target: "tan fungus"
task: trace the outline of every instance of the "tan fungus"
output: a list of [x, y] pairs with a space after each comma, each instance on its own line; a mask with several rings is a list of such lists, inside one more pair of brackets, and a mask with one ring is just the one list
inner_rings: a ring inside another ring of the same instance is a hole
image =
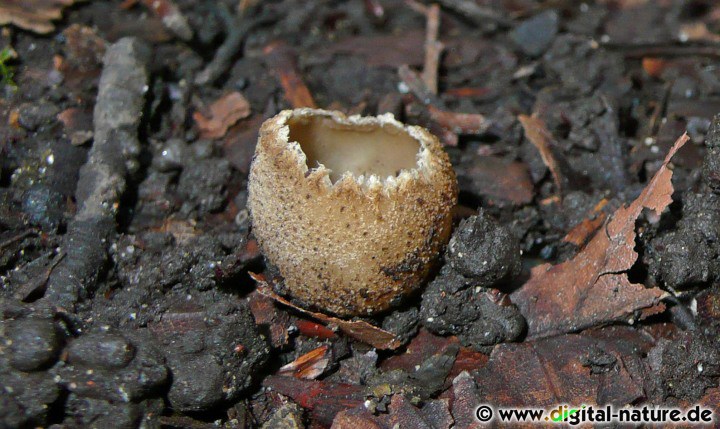
[[284, 111], [263, 123], [250, 173], [248, 205], [251, 213], [254, 233], [266, 257], [277, 267], [284, 278], [288, 293], [305, 304], [344, 316], [375, 313], [387, 309], [402, 297], [421, 285], [449, 238], [452, 223], [451, 210], [457, 199], [456, 177], [448, 158], [437, 138], [421, 127], [403, 125], [388, 114], [376, 117], [346, 116], [338, 112], [304, 108]]

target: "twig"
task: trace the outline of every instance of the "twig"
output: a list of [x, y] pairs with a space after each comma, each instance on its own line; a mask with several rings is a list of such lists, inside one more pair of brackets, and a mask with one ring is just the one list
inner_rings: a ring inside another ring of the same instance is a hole
[[457, 146], [457, 134], [482, 134], [489, 128], [490, 124], [482, 114], [458, 113], [447, 111], [444, 103], [436, 95], [431, 93], [418, 73], [410, 69], [406, 64], [398, 68], [399, 76], [411, 93], [423, 106], [429, 122], [426, 126], [433, 132], [439, 135], [446, 145]]
[[27, 230], [21, 233], [7, 239], [1, 242], [0, 243], [0, 250], [1, 250], [13, 243], [23, 239], [29, 236], [37, 234], [37, 230]]
[[90, 151], [87, 162], [80, 170], [77, 191], [78, 211], [69, 225], [61, 247], [67, 254], [48, 278], [45, 299], [57, 306], [71, 308], [93, 288], [107, 259], [107, 250], [111, 243], [111, 237], [115, 230], [115, 219], [121, 197], [126, 187], [126, 175], [137, 166], [137, 157], [141, 149], [137, 135], [141, 119], [148, 79], [146, 68], [149, 58], [149, 49], [137, 38], [123, 38], [108, 48], [104, 58], [104, 66], [100, 81], [94, 113], [94, 144]]
[[489, 21], [491, 21], [503, 27], [508, 27], [512, 26], [512, 21], [501, 14], [489, 8], [478, 5], [475, 1], [461, 0], [437, 0], [444, 7], [458, 13], [477, 25], [481, 25]]
[[542, 2], [511, 13], [511, 17], [515, 20], [519, 19], [523, 19], [549, 9], [557, 9], [564, 10], [578, 5], [577, 0], [546, 0]]
[[607, 43], [602, 46], [608, 49], [622, 51], [626, 58], [659, 57], [676, 57], [699, 56], [711, 57], [716, 58], [720, 57], [720, 47], [716, 46], [691, 45], [663, 44], [619, 44]]
[[[46, 288], [50, 275], [57, 265], [63, 260], [67, 253], [60, 253], [55, 256], [48, 267], [45, 271], [42, 277], [38, 276], [21, 286], [15, 295], [19, 299], [26, 302], [36, 295], [42, 295]], [[48, 254], [42, 257], [48, 257], [53, 252], [48, 252]]]
[[428, 109], [431, 119], [446, 128], [457, 134], [476, 135], [484, 133], [490, 126], [490, 122], [486, 119], [484, 115], [475, 113], [460, 113], [443, 110], [429, 104]]
[[653, 110], [653, 113], [651, 117], [649, 133], [648, 137], [655, 139], [659, 131], [660, 126], [661, 122], [660, 119], [665, 116], [669, 102], [670, 97], [672, 88], [674, 84], [674, 81], [666, 83], [664, 90], [662, 98]]
[[426, 85], [425, 82], [419, 74], [406, 65], [403, 65], [398, 68], [398, 74], [400, 78], [407, 86], [409, 91], [422, 103], [426, 105], [431, 105], [442, 106], [442, 102], [436, 95], [432, 93]]
[[561, 175], [559, 166], [551, 150], [551, 144], [553, 137], [543, 121], [535, 115], [529, 116], [522, 114], [517, 117], [522, 126], [526, 137], [538, 150], [541, 156], [543, 162], [549, 169], [555, 183], [558, 196], [562, 199], [563, 187], [563, 179]]
[[[236, 16], [232, 13], [224, 3], [218, 2], [218, 13], [228, 34], [224, 42], [216, 52], [214, 57], [208, 65], [195, 77], [195, 83], [199, 85], [211, 84], [227, 71], [232, 63], [234, 58], [238, 53], [247, 34], [257, 26], [262, 24], [272, 19], [271, 13], [262, 12], [261, 15], [253, 18], [246, 18], [246, 10], [242, 6]], [[246, 6], [247, 9], [252, 6]]]
[[429, 91], [434, 94], [438, 94], [438, 72], [440, 59], [444, 46], [438, 39], [440, 20], [440, 8], [436, 3], [428, 7], [426, 17], [427, 21], [425, 47], [425, 59], [422, 77], [425, 84]]

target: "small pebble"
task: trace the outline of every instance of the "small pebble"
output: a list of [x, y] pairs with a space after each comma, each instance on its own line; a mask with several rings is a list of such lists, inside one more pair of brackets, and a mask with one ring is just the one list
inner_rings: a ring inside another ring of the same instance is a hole
[[16, 369], [27, 372], [49, 367], [56, 361], [63, 342], [61, 336], [52, 320], [27, 318], [13, 322], [9, 330], [8, 337], [10, 341], [10, 364]]
[[107, 369], [120, 368], [125, 367], [133, 359], [135, 351], [133, 346], [123, 337], [119, 335], [111, 333], [92, 333], [80, 337], [71, 344], [69, 348], [69, 361], [73, 364], [87, 367]]

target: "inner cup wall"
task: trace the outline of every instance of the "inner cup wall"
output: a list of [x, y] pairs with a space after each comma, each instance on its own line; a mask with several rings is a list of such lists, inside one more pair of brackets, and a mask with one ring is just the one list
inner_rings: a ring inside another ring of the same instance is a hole
[[308, 168], [315, 168], [320, 164], [331, 170], [330, 179], [334, 183], [346, 172], [350, 172], [356, 177], [361, 175], [368, 176], [373, 174], [382, 179], [399, 174], [401, 170], [408, 170], [416, 167], [420, 144], [404, 130], [390, 125], [368, 125], [340, 124], [328, 117], [298, 117], [288, 119], [289, 133], [289, 140], [298, 142], [307, 158]]

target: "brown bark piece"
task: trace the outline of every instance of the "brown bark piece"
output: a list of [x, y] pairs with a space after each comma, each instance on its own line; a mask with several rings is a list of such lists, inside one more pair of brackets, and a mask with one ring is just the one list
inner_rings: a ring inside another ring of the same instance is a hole
[[0, 25], [12, 24], [24, 29], [38, 33], [43, 34], [49, 33], [55, 29], [53, 21], [61, 18], [63, 9], [73, 4], [77, 0], [4, 0], [0, 5]]

